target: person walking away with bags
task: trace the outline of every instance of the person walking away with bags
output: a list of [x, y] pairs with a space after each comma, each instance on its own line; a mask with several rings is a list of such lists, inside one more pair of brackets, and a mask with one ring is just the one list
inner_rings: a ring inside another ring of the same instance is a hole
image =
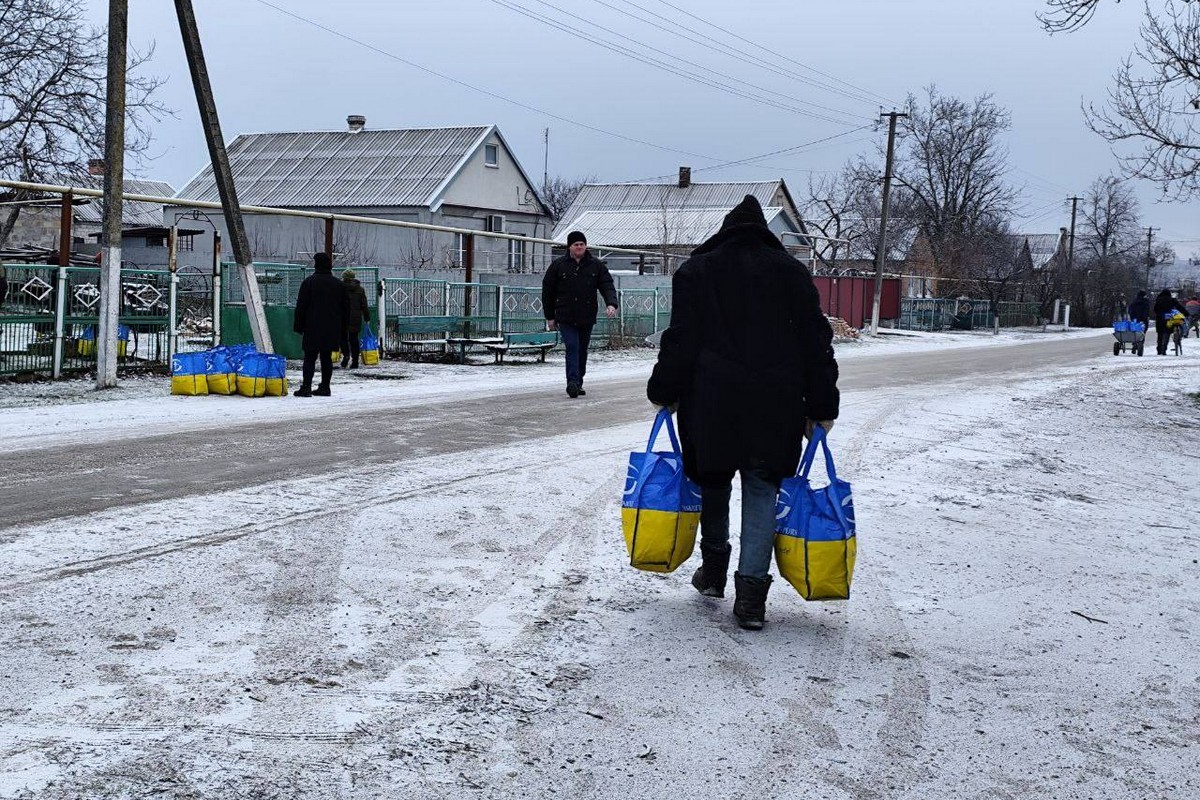
[[605, 264], [591, 254], [587, 247], [586, 237], [579, 231], [572, 231], [567, 236], [568, 253], [554, 260], [544, 275], [542, 291], [544, 312], [548, 330], [559, 330], [565, 348], [567, 395], [573, 399], [587, 394], [583, 387], [590, 336], [598, 314], [597, 293], [601, 294], [606, 304], [606, 315], [611, 318], [617, 315], [619, 303], [612, 276]]
[[[1197, 327], [1200, 322], [1200, 297], [1193, 295], [1184, 304], [1185, 311], [1188, 316], [1188, 328]], [[1185, 329], [1184, 336], [1188, 336], [1188, 329]], [[1200, 335], [1200, 328], [1198, 328], [1198, 335]]]
[[[314, 255], [314, 274], [307, 277], [299, 288], [294, 318], [294, 331], [302, 335], [302, 347], [304, 354], [301, 385], [293, 394], [299, 397], [330, 396], [330, 382], [332, 371], [332, 353], [341, 345], [347, 323], [347, 300], [343, 283], [332, 274], [332, 260], [327, 253], [319, 252]], [[318, 358], [321, 366], [321, 382], [315, 390], [311, 387]]]
[[782, 479], [795, 473], [803, 450], [803, 438], [817, 421], [828, 431], [839, 413], [838, 369], [832, 346], [832, 329], [820, 307], [818, 294], [808, 269], [789, 255], [767, 225], [760, 203], [750, 194], [726, 216], [720, 231], [694, 251], [674, 275], [670, 325], [662, 337], [658, 358], [646, 390], [649, 400], [658, 407], [677, 406], [685, 474], [701, 487], [701, 564], [691, 584], [704, 596], [724, 597], [730, 556], [729, 505], [733, 475], [741, 474], [742, 518], [733, 612], [741, 627], [755, 630], [763, 628], [775, 531], [776, 495]]
[[1157, 354], [1166, 356], [1171, 333], [1165, 321], [1176, 311], [1186, 314], [1186, 309], [1171, 294], [1170, 289], [1163, 289], [1157, 297], [1153, 307], [1157, 340]]
[[342, 356], [341, 368], [357, 369], [359, 365], [362, 324], [370, 322], [370, 308], [365, 290], [357, 279], [353, 270], [347, 269], [342, 272], [342, 279], [347, 301], [347, 310], [346, 314], [347, 324], [341, 347]]
[[1128, 305], [1127, 312], [1130, 319], [1141, 323], [1144, 331], [1149, 331], [1149, 321], [1151, 305], [1145, 290], [1139, 290], [1135, 299]]

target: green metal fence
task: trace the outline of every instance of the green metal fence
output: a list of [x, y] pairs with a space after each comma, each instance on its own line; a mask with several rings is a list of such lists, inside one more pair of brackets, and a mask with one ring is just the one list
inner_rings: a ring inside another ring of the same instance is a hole
[[1000, 328], [1037, 326], [1041, 323], [1041, 311], [1039, 303], [1007, 301], [994, 302], [980, 299], [901, 298], [901, 315], [897, 326], [902, 329], [930, 331], [987, 329], [994, 328], [998, 318]]
[[[49, 265], [8, 264], [4, 266], [6, 288], [5, 300], [0, 309], [0, 374], [37, 373], [59, 374], [95, 368], [96, 359], [95, 339], [100, 303], [100, 269], [93, 267], [60, 267]], [[118, 351], [118, 365], [125, 368], [147, 364], [168, 365], [172, 345], [174, 280], [168, 270], [122, 269], [118, 323], [125, 329]]]
[[1018, 302], [1002, 301], [996, 304], [1000, 327], [1004, 328], [1019, 327], [1032, 327], [1040, 325], [1042, 320], [1041, 307], [1039, 303], [1033, 302]]

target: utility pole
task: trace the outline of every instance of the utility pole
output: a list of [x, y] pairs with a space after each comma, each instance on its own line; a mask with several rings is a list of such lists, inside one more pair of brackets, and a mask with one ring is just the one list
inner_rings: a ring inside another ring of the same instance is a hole
[[105, 166], [103, 182], [103, 239], [100, 281], [99, 315], [96, 336], [97, 367], [95, 383], [97, 390], [117, 386], [117, 371], [121, 270], [124, 155], [128, 0], [109, 0], [105, 143]]
[[871, 324], [871, 335], [878, 335], [879, 327], [882, 287], [883, 269], [886, 253], [888, 216], [890, 201], [890, 190], [893, 168], [894, 146], [897, 118], [909, 116], [893, 111], [879, 116], [889, 118], [889, 127], [882, 195], [882, 203], [879, 238], [877, 247], [875, 280]]
[[273, 347], [262, 304], [261, 295], [252, 262], [252, 257], [222, 134], [191, 0], [175, 0], [181, 33], [211, 160], [213, 174], [220, 197], [235, 260], [238, 266], [244, 294], [247, 313], [255, 346], [261, 352], [273, 352]]
[[548, 187], [548, 154], [550, 129], [548, 126], [544, 131], [544, 165], [543, 188]]
[[1152, 251], [1152, 240], [1155, 227], [1147, 227], [1147, 246], [1146, 269], [1146, 279], [1145, 283], [1148, 294], [1151, 293], [1151, 271], [1154, 265], [1154, 259]]
[[[1077, 204], [1080, 199], [1077, 195], [1070, 198], [1072, 206], [1068, 250], [1068, 258], [1066, 272], [1067, 280], [1064, 282], [1063, 291], [1069, 295], [1069, 285], [1073, 275], [1075, 238], [1076, 232]], [[1054, 323], [1058, 323], [1058, 300], [1056, 300], [1054, 312]]]

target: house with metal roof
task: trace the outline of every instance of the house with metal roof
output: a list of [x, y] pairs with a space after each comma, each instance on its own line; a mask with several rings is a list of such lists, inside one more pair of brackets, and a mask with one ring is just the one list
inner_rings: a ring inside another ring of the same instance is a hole
[[[228, 157], [241, 204], [365, 216], [532, 237], [547, 238], [551, 221], [534, 185], [496, 125], [444, 128], [369, 130], [363, 117], [352, 115], [345, 130], [241, 134], [228, 145]], [[466, 236], [462, 235], [338, 221], [334, 233], [335, 266], [372, 266], [395, 275], [464, 267]], [[324, 229], [322, 220], [249, 214], [244, 218], [250, 246], [257, 261], [305, 262], [324, 246]], [[474, 264], [476, 271], [529, 272], [547, 260], [544, 246], [480, 236], [475, 237]], [[175, 197], [209, 202], [220, 200], [210, 164], [205, 166]], [[199, 219], [226, 235], [220, 213], [184, 207], [165, 209], [166, 222], [194, 226]]]
[[[683, 167], [676, 183], [585, 184], [553, 230], [552, 238], [565, 245], [567, 234], [578, 229], [587, 236], [589, 247], [613, 269], [634, 270], [644, 274], [665, 273], [680, 262], [667, 256], [685, 255], [718, 231], [725, 215], [747, 195], [754, 195], [763, 207], [770, 228], [792, 252], [807, 260], [810, 252], [803, 223], [784, 181], [701, 183], [691, 183], [689, 168]], [[606, 247], [621, 247], [662, 253], [661, 257], [606, 252]]]
[[[166, 237], [162, 208], [159, 204], [126, 200], [122, 205], [123, 259], [143, 266], [167, 264]], [[57, 252], [60, 242], [61, 198], [57, 195], [34, 199], [24, 206], [7, 241], [8, 248], [27, 247]], [[82, 253], [94, 253], [103, 225], [104, 204], [101, 198], [76, 198], [73, 203], [71, 230], [72, 250]], [[126, 178], [124, 184], [125, 192], [163, 197], [174, 195], [175, 190], [169, 183], [135, 178]], [[64, 182], [83, 187], [102, 189], [103, 162], [95, 162], [89, 166], [91, 175], [83, 179], [65, 179]]]

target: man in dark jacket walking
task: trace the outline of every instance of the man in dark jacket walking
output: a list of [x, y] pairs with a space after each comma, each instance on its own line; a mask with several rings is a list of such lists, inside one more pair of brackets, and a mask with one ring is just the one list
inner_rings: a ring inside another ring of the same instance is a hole
[[1169, 289], [1163, 289], [1157, 297], [1153, 307], [1157, 340], [1157, 355], [1166, 355], [1170, 339], [1171, 332], [1166, 323], [1167, 318], [1177, 311], [1186, 316], [1187, 312], [1184, 306], [1176, 299], [1172, 295]]
[[565, 347], [567, 392], [571, 399], [586, 394], [582, 385], [586, 370], [587, 354], [591, 333], [598, 314], [597, 291], [604, 297], [607, 317], [614, 318], [618, 309], [618, 299], [613, 280], [606, 266], [588, 251], [586, 238], [581, 231], [573, 231], [567, 237], [568, 253], [552, 262], [543, 279], [543, 307], [548, 329], [559, 331]]
[[1135, 299], [1129, 305], [1127, 309], [1128, 315], [1130, 319], [1141, 323], [1144, 330], [1148, 331], [1150, 311], [1150, 303], [1145, 290], [1139, 290]]
[[[332, 352], [341, 345], [347, 321], [347, 302], [343, 283], [332, 274], [332, 261], [327, 253], [319, 252], [314, 255], [314, 274], [306, 278], [299, 288], [294, 318], [294, 330], [303, 336], [302, 346], [304, 353], [302, 384], [294, 394], [300, 397], [329, 396], [332, 367]], [[312, 382], [318, 357], [321, 365], [321, 382], [314, 391]]]
[[729, 559], [729, 502], [734, 472], [740, 473], [742, 488], [741, 550], [735, 581], [734, 613], [743, 629], [763, 628], [774, 537], [776, 496], [781, 479], [795, 473], [803, 448], [803, 436], [817, 423], [829, 430], [839, 411], [838, 370], [832, 346], [832, 330], [819, 305], [819, 297], [808, 269], [790, 256], [767, 226], [760, 203], [749, 195], [725, 217], [721, 230], [696, 250], [674, 275], [671, 323], [662, 336], [658, 360], [646, 389], [650, 401], [659, 406], [677, 406], [685, 473], [702, 488], [701, 535], [702, 564], [693, 577], [693, 586], [706, 596], [724, 597]]
[[353, 270], [348, 269], [342, 272], [342, 279], [347, 301], [347, 325], [342, 346], [342, 358], [340, 366], [344, 368], [358, 369], [361, 343], [360, 339], [363, 322], [370, 322], [370, 308], [365, 290], [357, 279]]

